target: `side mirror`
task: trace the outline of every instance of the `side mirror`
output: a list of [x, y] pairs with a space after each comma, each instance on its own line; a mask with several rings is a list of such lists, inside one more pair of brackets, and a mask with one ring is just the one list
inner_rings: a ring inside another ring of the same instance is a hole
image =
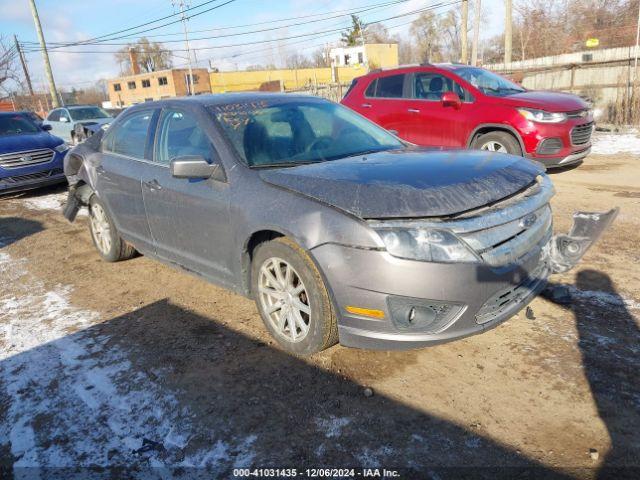
[[176, 178], [195, 179], [200, 179], [213, 178], [220, 181], [225, 181], [226, 179], [219, 164], [214, 163], [210, 165], [202, 156], [194, 155], [175, 157], [170, 163], [170, 167], [171, 175]]
[[50, 131], [52, 130], [52, 126], [49, 124], [45, 124], [41, 125], [42, 130], [46, 131]]
[[67, 117], [63, 117], [61, 116], [59, 120], [60, 122], [65, 123], [69, 122], [69, 119]]
[[457, 109], [461, 108], [462, 102], [460, 98], [457, 93], [453, 92], [446, 92], [442, 94], [441, 100], [444, 107], [452, 107]]

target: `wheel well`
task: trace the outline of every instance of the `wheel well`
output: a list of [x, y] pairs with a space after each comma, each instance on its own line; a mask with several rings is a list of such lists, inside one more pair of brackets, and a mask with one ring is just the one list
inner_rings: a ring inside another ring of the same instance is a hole
[[280, 232], [272, 230], [262, 230], [253, 233], [247, 242], [243, 252], [242, 266], [243, 270], [243, 289], [247, 294], [251, 294], [251, 265], [255, 249], [261, 244], [279, 237], [284, 237], [285, 235]]
[[476, 140], [481, 136], [488, 133], [497, 131], [506, 133], [512, 136], [517, 142], [523, 154], [525, 153], [524, 145], [520, 137], [510, 129], [505, 127], [490, 125], [480, 127], [480, 128], [474, 132], [469, 142], [468, 147], [471, 147]]

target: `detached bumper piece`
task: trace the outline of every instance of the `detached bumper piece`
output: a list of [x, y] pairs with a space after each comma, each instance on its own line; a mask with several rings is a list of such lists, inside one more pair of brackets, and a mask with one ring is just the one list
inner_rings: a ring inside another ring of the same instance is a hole
[[619, 212], [619, 208], [615, 208], [603, 213], [597, 212], [576, 212], [573, 217], [574, 221], [573, 225], [569, 233], [565, 235], [557, 235], [553, 237], [547, 248], [548, 261], [551, 269], [551, 273], [560, 273], [568, 271], [576, 265], [587, 251], [599, 238], [602, 234], [611, 224], [617, 216]]
[[69, 187], [68, 197], [62, 211], [64, 217], [72, 223], [75, 219], [78, 212], [81, 207], [89, 204], [89, 201], [93, 193], [92, 189], [88, 185], [85, 184], [78, 186], [73, 185]]

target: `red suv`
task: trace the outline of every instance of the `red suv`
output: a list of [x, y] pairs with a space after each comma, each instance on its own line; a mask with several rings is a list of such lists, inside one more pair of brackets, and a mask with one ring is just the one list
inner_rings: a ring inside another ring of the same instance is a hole
[[503, 77], [484, 69], [461, 64], [439, 64], [402, 67], [391, 70], [378, 70], [354, 80], [342, 103], [404, 139], [417, 145], [474, 148], [525, 156], [543, 163], [548, 167], [560, 167], [579, 162], [590, 153], [593, 116], [588, 104], [576, 95], [543, 91], [529, 91]]

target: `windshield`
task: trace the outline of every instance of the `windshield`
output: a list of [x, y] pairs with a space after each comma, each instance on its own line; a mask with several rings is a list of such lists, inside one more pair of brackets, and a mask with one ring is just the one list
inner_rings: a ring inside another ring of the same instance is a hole
[[101, 108], [97, 107], [83, 107], [77, 108], [69, 109], [69, 113], [74, 121], [79, 121], [84, 120], [104, 118], [110, 118], [109, 114]]
[[41, 132], [41, 129], [30, 119], [23, 115], [2, 115], [0, 118], [0, 135], [9, 135], [32, 134]]
[[516, 83], [512, 82], [501, 76], [487, 70], [481, 68], [471, 67], [455, 68], [455, 73], [462, 78], [480, 90], [484, 94], [492, 96], [505, 96], [523, 92], [526, 90]]
[[257, 167], [284, 166], [325, 161], [379, 151], [402, 148], [404, 144], [391, 134], [348, 109], [330, 102], [316, 102], [294, 101], [278, 104], [262, 101], [258, 102], [217, 105], [209, 107], [238, 153], [247, 165]]

